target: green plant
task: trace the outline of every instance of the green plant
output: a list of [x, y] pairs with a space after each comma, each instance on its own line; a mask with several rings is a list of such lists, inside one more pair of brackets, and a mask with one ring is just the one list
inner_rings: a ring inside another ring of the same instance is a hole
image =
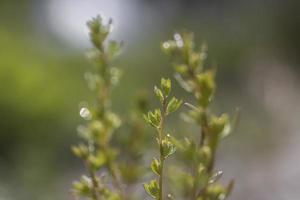
[[[90, 87], [95, 92], [96, 100], [93, 106], [85, 106], [80, 109], [80, 114], [84, 119], [88, 121], [86, 125], [82, 125], [78, 128], [80, 137], [81, 136], [84, 140], [86, 142], [72, 148], [75, 155], [83, 160], [89, 174], [89, 176], [83, 176], [80, 181], [75, 182], [73, 186], [75, 194], [81, 197], [86, 197], [94, 200], [105, 199], [121, 199], [122, 195], [122, 190], [119, 167], [116, 163], [117, 150], [110, 143], [115, 130], [120, 126], [121, 122], [118, 116], [112, 112], [111, 107], [110, 95], [113, 88], [118, 81], [120, 75], [120, 71], [111, 65], [115, 58], [118, 54], [120, 49], [120, 44], [114, 41], [110, 41], [105, 43], [110, 32], [112, 21], [109, 21], [108, 25], [103, 25], [101, 17], [98, 16], [87, 23], [90, 32], [89, 33], [93, 47], [88, 54], [89, 58], [93, 63], [94, 68], [92, 73], [88, 73], [86, 77]], [[99, 179], [97, 172], [101, 169], [107, 170], [113, 183], [115, 189], [112, 190], [104, 181], [104, 179]]]
[[[194, 46], [193, 35], [186, 32], [175, 34], [173, 40], [162, 43], [162, 50], [171, 57], [176, 73], [175, 77], [183, 88], [194, 95], [195, 103], [184, 103], [190, 110], [183, 115], [186, 120], [196, 123], [200, 128], [195, 140], [183, 134], [183, 139], [177, 139], [169, 134], [165, 127], [167, 117], [181, 106], [183, 102], [174, 97], [170, 98], [171, 86], [171, 80], [162, 78], [159, 88], [155, 86], [154, 92], [160, 103], [160, 108], [148, 112], [144, 117], [147, 123], [154, 127], [157, 133], [156, 138], [158, 145], [159, 157], [152, 160], [150, 167], [156, 178], [144, 184], [145, 191], [154, 199], [160, 200], [169, 199], [214, 200], [222, 200], [228, 197], [233, 187], [233, 180], [226, 186], [221, 185], [218, 181], [223, 172], [215, 170], [216, 151], [221, 140], [229, 134], [236, 121], [237, 117], [230, 122], [227, 113], [217, 116], [212, 113], [210, 106], [216, 90], [215, 75], [215, 69], [206, 69], [204, 62], [207, 56], [206, 48], [204, 44], [198, 52]], [[89, 58], [93, 63], [93, 72], [86, 75], [88, 84], [95, 94], [96, 98], [93, 106], [85, 105], [80, 109], [80, 115], [88, 122], [78, 127], [79, 133], [84, 142], [72, 148], [74, 154], [82, 160], [89, 174], [73, 184], [74, 194], [79, 197], [94, 200], [128, 200], [143, 198], [129, 192], [130, 188], [140, 182], [144, 178], [146, 173], [142, 157], [149, 154], [148, 135], [140, 116], [147, 110], [147, 101], [144, 97], [139, 99], [137, 108], [131, 112], [131, 118], [124, 122], [124, 128], [118, 137], [115, 133], [121, 124], [121, 119], [111, 110], [111, 91], [119, 80], [120, 72], [118, 68], [112, 67], [112, 63], [120, 52], [121, 44], [107, 39], [111, 28], [111, 20], [107, 25], [103, 25], [101, 17], [96, 17], [87, 23], [90, 31], [90, 37], [93, 47], [88, 54]], [[166, 159], [174, 153], [173, 160], [166, 166]], [[104, 177], [99, 178], [99, 172], [106, 172]]]
[[165, 133], [165, 125], [166, 117], [170, 114], [175, 111], [181, 106], [182, 103], [183, 102], [174, 97], [170, 100], [168, 100], [169, 94], [171, 90], [171, 80], [162, 78], [161, 81], [161, 89], [154, 87], [154, 91], [161, 104], [161, 108], [153, 111], [149, 111], [147, 115], [144, 115], [144, 117], [148, 124], [149, 124], [155, 128], [157, 132], [157, 139], [156, 137], [158, 143], [160, 156], [159, 159], [154, 158], [151, 164], [151, 168], [153, 172], [159, 177], [159, 182], [155, 179], [149, 183], [143, 185], [148, 194], [155, 199], [162, 200], [164, 199], [163, 189], [164, 167], [165, 160], [171, 155], [175, 153], [176, 149], [175, 145], [174, 145], [170, 139], [170, 135]]
[[192, 33], [183, 32], [174, 34], [174, 39], [162, 43], [162, 50], [171, 57], [174, 68], [176, 72], [175, 77], [183, 88], [194, 95], [195, 100], [195, 106], [189, 103], [185, 103], [191, 110], [183, 117], [190, 122], [195, 122], [200, 128], [196, 141], [186, 137], [183, 142], [172, 137], [173, 144], [174, 142], [181, 153], [181, 157], [186, 165], [187, 172], [183, 173], [182, 177], [178, 176], [176, 181], [184, 183], [181, 187], [184, 188], [184, 198], [194, 200], [221, 200], [228, 197], [233, 187], [233, 180], [225, 187], [216, 182], [222, 176], [222, 171], [215, 171], [214, 167], [216, 156], [216, 152], [221, 139], [229, 135], [232, 126], [226, 113], [219, 116], [213, 115], [209, 107], [213, 100], [216, 88], [215, 77], [216, 69], [205, 69], [205, 61], [207, 57], [207, 48], [205, 44], [198, 51], [195, 47]]

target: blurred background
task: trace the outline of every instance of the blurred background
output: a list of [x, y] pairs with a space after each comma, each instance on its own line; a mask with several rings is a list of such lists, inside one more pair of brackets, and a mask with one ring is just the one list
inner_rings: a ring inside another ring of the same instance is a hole
[[[81, 162], [70, 153], [70, 146], [79, 142], [75, 127], [82, 122], [78, 114], [80, 101], [89, 101], [93, 98], [83, 77], [84, 73], [89, 70], [90, 64], [85, 57], [86, 50], [90, 47], [85, 22], [98, 14], [115, 20], [112, 38], [125, 41], [124, 51], [117, 64], [123, 71], [122, 84], [115, 89], [113, 98], [115, 111], [126, 118], [128, 111], [133, 108], [136, 95], [141, 90], [152, 91], [153, 85], [159, 82], [161, 76], [172, 77], [172, 69], [165, 55], [161, 53], [159, 43], [171, 37], [174, 31], [184, 29], [194, 31], [198, 44], [206, 41], [209, 47], [209, 62], [218, 65], [218, 90], [214, 109], [217, 113], [226, 112], [233, 114], [236, 107], [241, 107], [241, 121], [234, 134], [223, 142], [219, 151], [217, 166], [224, 171], [224, 179], [236, 178], [236, 185], [231, 200], [273, 199], [294, 200], [299, 199], [300, 154], [300, 75], [299, 71], [300, 57], [300, 3], [296, 0], [251, 0], [229, 0], [225, 1], [209, 0], [105, 0], [0, 0], [0, 200], [33, 200], [70, 199], [69, 189], [73, 180], [78, 178], [84, 172]], [[184, 98], [185, 92], [176, 84], [175, 94]]]

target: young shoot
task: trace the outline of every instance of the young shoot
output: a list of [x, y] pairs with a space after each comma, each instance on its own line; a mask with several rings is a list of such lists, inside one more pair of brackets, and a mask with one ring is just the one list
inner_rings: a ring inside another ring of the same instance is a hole
[[170, 135], [165, 133], [165, 125], [166, 117], [170, 114], [176, 111], [181, 105], [182, 101], [174, 97], [170, 99], [169, 95], [171, 90], [171, 80], [162, 78], [160, 88], [154, 86], [154, 92], [160, 102], [161, 106], [160, 108], [153, 111], [149, 111], [144, 117], [144, 118], [148, 124], [154, 127], [157, 133], [156, 136], [159, 148], [159, 158], [154, 158], [151, 164], [151, 168], [153, 173], [158, 176], [158, 180], [154, 179], [149, 182], [144, 184], [144, 187], [146, 191], [153, 199], [162, 200], [166, 198], [164, 194], [163, 186], [164, 172], [164, 164], [166, 159], [170, 156], [175, 153], [176, 149], [175, 145], [173, 143], [170, 139]]

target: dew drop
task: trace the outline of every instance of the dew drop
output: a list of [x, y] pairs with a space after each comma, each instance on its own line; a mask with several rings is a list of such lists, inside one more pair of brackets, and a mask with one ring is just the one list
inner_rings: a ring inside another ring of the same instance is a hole
[[166, 49], [168, 49], [170, 46], [169, 42], [164, 42], [163, 44], [163, 48]]
[[209, 183], [211, 184], [218, 180], [222, 175], [223, 173], [223, 171], [216, 171], [218, 172], [214, 173], [212, 177], [210, 178]]
[[183, 40], [180, 34], [178, 33], [176, 33], [175, 32], [174, 37], [177, 47], [179, 47], [179, 48], [183, 47]]
[[181, 35], [179, 33], [175, 33], [174, 35], [174, 39], [177, 40], [182, 40]]
[[172, 195], [170, 194], [167, 195], [168, 199], [172, 199]]
[[81, 117], [87, 120], [91, 119], [91, 114], [89, 110], [87, 109], [89, 108], [83, 107], [81, 108], [79, 113]]
[[223, 171], [218, 171], [216, 174], [216, 176], [219, 176], [223, 174]]

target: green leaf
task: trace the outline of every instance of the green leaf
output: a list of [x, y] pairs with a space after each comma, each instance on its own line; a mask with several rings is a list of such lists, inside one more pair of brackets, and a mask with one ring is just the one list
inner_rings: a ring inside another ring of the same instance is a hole
[[96, 48], [102, 51], [103, 47], [103, 45], [102, 47], [104, 41], [107, 37], [110, 31], [112, 22], [111, 21], [106, 25], [103, 24], [101, 16], [98, 16], [89, 21], [87, 23], [90, 33], [89, 33], [91, 41]]
[[210, 102], [211, 102], [213, 95], [215, 91], [215, 72], [212, 70], [210, 70], [203, 73], [197, 75], [197, 84], [199, 85], [200, 89], [200, 94], [198, 94], [198, 97], [200, 105], [204, 107], [207, 107]]
[[187, 65], [183, 64], [179, 64], [181, 65], [177, 65], [176, 64], [175, 69], [179, 74], [183, 75], [187, 75], [188, 73], [188, 69]]
[[176, 152], [176, 146], [167, 138], [166, 138], [162, 140], [162, 150], [164, 159], [165, 159]]
[[89, 155], [88, 160], [88, 162], [92, 169], [96, 171], [100, 169], [105, 163], [106, 161], [106, 157], [103, 152], [99, 151], [96, 155]]
[[212, 184], [214, 185], [209, 185], [207, 188], [207, 195], [209, 199], [218, 200], [224, 200], [226, 197], [226, 190], [222, 185], [218, 184]]
[[89, 177], [85, 176], [82, 176], [80, 180], [81, 181], [77, 181], [73, 183], [73, 189], [77, 195], [84, 197], [90, 197], [92, 193], [92, 181]]
[[89, 154], [89, 150], [87, 146], [83, 144], [81, 144], [77, 146], [73, 146], [71, 149], [74, 154], [78, 157], [85, 160], [88, 156]]
[[[200, 65], [201, 61], [201, 57], [199, 53], [194, 52], [190, 54], [189, 59], [190, 66], [194, 69], [198, 67]], [[201, 68], [200, 70], [202, 70]]]
[[240, 110], [237, 108], [231, 120], [230, 120], [231, 122], [226, 125], [221, 135], [222, 138], [224, 138], [231, 134], [234, 130], [235, 131], [236, 128], [239, 122], [240, 118]]
[[152, 162], [151, 163], [151, 168], [154, 173], [158, 175], [162, 174], [161, 173], [161, 165], [159, 160], [155, 158], [154, 158]]
[[174, 97], [173, 97], [169, 103], [168, 102], [167, 109], [167, 114], [169, 114], [176, 111], [182, 104], [182, 100], [179, 100]]
[[229, 118], [227, 114], [223, 114], [219, 117], [217, 117], [213, 116], [210, 121], [210, 129], [213, 134], [220, 135], [226, 135], [230, 128]]
[[110, 78], [111, 84], [114, 86], [118, 84], [120, 79], [122, 75], [122, 71], [119, 69], [115, 67], [110, 67], [110, 71], [109, 69], [110, 75], [111, 77]]
[[108, 46], [108, 54], [110, 59], [111, 59], [115, 58], [118, 54], [119, 55], [122, 44], [119, 43], [115, 41], [109, 41]]
[[181, 141], [172, 136], [167, 137], [170, 139], [170, 140], [176, 147], [177, 148], [181, 150], [185, 150], [183, 149], [185, 148]]
[[161, 78], [161, 88], [165, 96], [168, 96], [171, 90], [171, 80], [169, 79]]
[[120, 117], [116, 114], [112, 112], [107, 112], [106, 117], [107, 124], [109, 127], [110, 128], [116, 129], [116, 128], [120, 127], [122, 123]]
[[145, 183], [144, 186], [145, 191], [153, 198], [156, 199], [158, 199], [159, 193], [159, 186], [157, 182], [157, 180], [153, 180], [151, 181], [149, 182], [151, 183]]
[[171, 55], [177, 52], [175, 51], [178, 51], [178, 46], [177, 46], [175, 41], [171, 40], [167, 41], [166, 41], [161, 44], [161, 48], [163, 52], [167, 54], [171, 54]]
[[197, 153], [198, 159], [202, 164], [203, 162], [203, 165], [208, 166], [210, 164], [212, 157], [212, 153], [210, 147], [205, 145], [198, 149]]
[[105, 130], [104, 132], [105, 128], [105, 124], [99, 120], [95, 120], [91, 121], [88, 125], [88, 131], [91, 138], [92, 139], [98, 138], [101, 137], [105, 137]]
[[148, 123], [154, 127], [157, 128], [159, 127], [161, 119], [161, 111], [158, 109], [157, 109], [153, 112], [149, 111], [147, 115], [143, 115], [143, 116], [147, 123]]
[[112, 112], [107, 112], [106, 117], [107, 124], [109, 127], [110, 128], [116, 129], [117, 128], [121, 126], [122, 122], [119, 116], [116, 114]]
[[209, 141], [209, 145], [212, 151], [214, 152], [216, 149], [220, 140], [224, 134], [226, 134], [230, 129], [229, 118], [227, 114], [222, 114], [220, 117], [212, 116], [209, 123], [209, 131], [210, 135], [209, 136], [210, 140]]
[[102, 188], [101, 191], [102, 196], [103, 194], [103, 199], [108, 200], [120, 200], [122, 199], [120, 195], [121, 194], [116, 193], [116, 192], [111, 190], [107, 188]]
[[195, 158], [197, 151], [197, 147], [196, 143], [192, 140], [187, 138], [184, 138], [184, 141], [181, 143], [185, 146], [184, 147], [183, 153], [185, 162], [195, 162], [196, 156]]
[[202, 163], [199, 163], [197, 169], [197, 171], [196, 176], [194, 180], [194, 185], [195, 183], [196, 188], [202, 188], [208, 185], [209, 179], [209, 174], [207, 173], [207, 169], [205, 167]]
[[154, 88], [154, 92], [160, 101], [162, 104], [164, 100], [164, 97], [162, 91], [155, 86]]

